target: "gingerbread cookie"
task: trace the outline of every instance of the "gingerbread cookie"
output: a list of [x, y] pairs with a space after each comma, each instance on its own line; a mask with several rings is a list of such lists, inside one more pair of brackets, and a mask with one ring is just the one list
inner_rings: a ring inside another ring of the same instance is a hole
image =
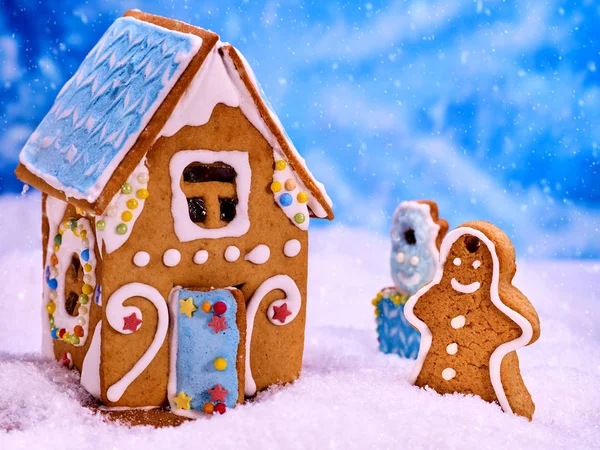
[[443, 241], [440, 253], [440, 266], [432, 281], [410, 298], [405, 307], [406, 319], [421, 332], [422, 343], [411, 379], [419, 387], [428, 386], [441, 393], [460, 393], [477, 395], [488, 402], [498, 402], [504, 411], [532, 418], [535, 406], [521, 376], [516, 350], [537, 341], [540, 333], [539, 317], [530, 302], [512, 283], [516, 270], [514, 249], [508, 237], [494, 225], [481, 221], [466, 223], [449, 233]]

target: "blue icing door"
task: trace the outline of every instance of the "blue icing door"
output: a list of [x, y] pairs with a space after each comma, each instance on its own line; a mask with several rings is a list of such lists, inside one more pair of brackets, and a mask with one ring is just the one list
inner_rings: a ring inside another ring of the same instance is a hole
[[[387, 354], [397, 354], [402, 357], [412, 359], [416, 359], [418, 355], [420, 344], [420, 333], [412, 327], [405, 317], [404, 312], [404, 303], [408, 300], [408, 296], [402, 296], [392, 290], [383, 289], [374, 301], [376, 308], [376, 315], [378, 338], [380, 351]], [[393, 300], [395, 295], [399, 297], [396, 301]]]
[[232, 291], [225, 289], [204, 292], [182, 288], [176, 290], [171, 294], [170, 307], [172, 321], [171, 340], [171, 362], [168, 391], [169, 401], [172, 411], [179, 415], [195, 418], [208, 414], [223, 413], [229, 408], [233, 408], [237, 402], [239, 389], [238, 368], [238, 350], [240, 346], [240, 334], [237, 324], [237, 314], [245, 314], [240, 308]]

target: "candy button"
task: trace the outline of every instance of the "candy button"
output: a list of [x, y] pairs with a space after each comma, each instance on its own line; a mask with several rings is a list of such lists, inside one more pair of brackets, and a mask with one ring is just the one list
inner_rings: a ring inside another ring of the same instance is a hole
[[89, 298], [88, 295], [84, 294], [80, 294], [82, 295], [79, 295], [79, 299], [78, 299], [80, 304], [84, 305], [88, 303], [89, 302]]
[[206, 301], [204, 301], [201, 307], [203, 312], [207, 313], [211, 311], [211, 306], [212, 306], [210, 302]]
[[87, 262], [84, 266], [84, 271], [87, 272], [91, 272], [92, 270], [92, 266], [88, 263]]
[[223, 371], [227, 368], [227, 362], [225, 358], [219, 357], [214, 360], [214, 366], [216, 370]]
[[141, 173], [140, 172], [137, 176], [137, 181], [141, 184], [146, 184], [149, 180], [149, 174], [145, 172]]
[[215, 313], [219, 315], [220, 315], [224, 314], [227, 310], [227, 306], [224, 302], [220, 301], [216, 303], [215, 303], [213, 307]]
[[86, 239], [87, 237], [87, 232], [86, 230], [82, 230], [81, 232], [80, 230], [80, 236], [82, 239]]
[[83, 337], [84, 333], [82, 326], [78, 325], [74, 327], [74, 334], [79, 337]]
[[121, 216], [121, 217], [124, 222], [128, 222], [132, 220], [133, 216], [134, 215], [130, 212], [132, 211], [124, 211]]
[[296, 181], [291, 178], [290, 178], [286, 180], [284, 185], [286, 190], [291, 191], [296, 188]]
[[103, 231], [104, 230], [106, 226], [106, 222], [104, 220], [100, 220], [96, 222], [96, 228], [101, 231]]
[[89, 284], [84, 284], [82, 288], [82, 292], [87, 295], [90, 296], [88, 295], [92, 294], [93, 290], [92, 286]]
[[209, 414], [213, 414], [215, 407], [212, 403], [208, 402], [203, 405], [203, 409], [204, 413]]
[[56, 304], [52, 301], [51, 301], [46, 305], [46, 309], [48, 313], [52, 315], [55, 312], [56, 308]]
[[127, 225], [123, 223], [120, 223], [116, 228], [116, 230], [117, 234], [122, 235], [126, 234], [127, 232]]
[[280, 182], [278, 181], [274, 181], [273, 183], [272, 181], [270, 188], [273, 193], [277, 193], [277, 192], [281, 191], [282, 187]]
[[82, 260], [87, 262], [89, 259], [89, 249], [86, 249], [82, 251], [80, 256]]
[[306, 203], [308, 200], [308, 194], [305, 192], [301, 192], [297, 194], [297, 199], [299, 203]]
[[121, 192], [124, 194], [131, 194], [133, 189], [132, 185], [130, 183], [126, 182], [127, 183], [124, 183], [121, 189]]
[[278, 160], [276, 163], [276, 169], [280, 171], [285, 169], [287, 165], [287, 163], [283, 160]]
[[115, 206], [113, 205], [112, 205], [108, 207], [106, 211], [106, 215], [110, 217], [115, 217], [117, 213], [117, 210]]
[[292, 204], [293, 200], [292, 196], [290, 194], [286, 193], [282, 195], [281, 195], [279, 199], [280, 204], [285, 207], [289, 206]]
[[138, 206], [138, 202], [136, 199], [132, 198], [128, 200], [126, 204], [129, 209], [136, 209]]
[[294, 217], [294, 219], [297, 224], [301, 224], [304, 223], [305, 219], [305, 215], [302, 213], [297, 213]]
[[136, 193], [136, 197], [139, 199], [143, 199], [141, 200], [148, 198], [149, 194], [148, 190], [141, 188], [143, 189], [139, 189]]
[[53, 265], [57, 265], [59, 261], [58, 260], [57, 256], [54, 253], [51, 257], [51, 262]]
[[224, 414], [226, 411], [226, 405], [223, 403], [219, 403], [214, 407], [214, 411], [220, 414]]
[[55, 244], [60, 245], [61, 245], [62, 241], [62, 236], [61, 234], [57, 234], [54, 238], [54, 240]]

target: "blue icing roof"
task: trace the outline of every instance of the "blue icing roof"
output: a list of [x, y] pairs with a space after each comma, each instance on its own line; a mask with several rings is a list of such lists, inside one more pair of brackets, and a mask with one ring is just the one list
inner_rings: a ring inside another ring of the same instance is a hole
[[27, 142], [21, 153], [21, 161], [30, 171], [69, 196], [95, 201], [115, 169], [132, 146], [200, 47], [202, 38], [166, 29], [137, 19], [126, 17], [116, 20], [88, 55], [74, 75], [59, 92], [54, 105]]

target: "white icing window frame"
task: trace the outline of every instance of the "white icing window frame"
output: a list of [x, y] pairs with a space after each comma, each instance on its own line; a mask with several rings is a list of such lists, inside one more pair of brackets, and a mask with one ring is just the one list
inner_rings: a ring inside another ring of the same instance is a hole
[[[250, 223], [248, 211], [251, 180], [251, 173], [248, 152], [234, 150], [220, 151], [214, 151], [202, 149], [195, 150], [181, 150], [172, 157], [170, 162], [171, 190], [172, 195], [171, 208], [176, 236], [182, 242], [187, 242], [199, 239], [217, 239], [225, 237], [239, 237], [247, 233], [250, 227]], [[211, 229], [203, 228], [194, 223], [189, 216], [187, 198], [181, 187], [181, 181], [184, 169], [193, 163], [210, 164], [219, 162], [226, 163], [236, 171], [236, 189], [238, 201], [236, 208], [236, 217], [224, 227]]]

